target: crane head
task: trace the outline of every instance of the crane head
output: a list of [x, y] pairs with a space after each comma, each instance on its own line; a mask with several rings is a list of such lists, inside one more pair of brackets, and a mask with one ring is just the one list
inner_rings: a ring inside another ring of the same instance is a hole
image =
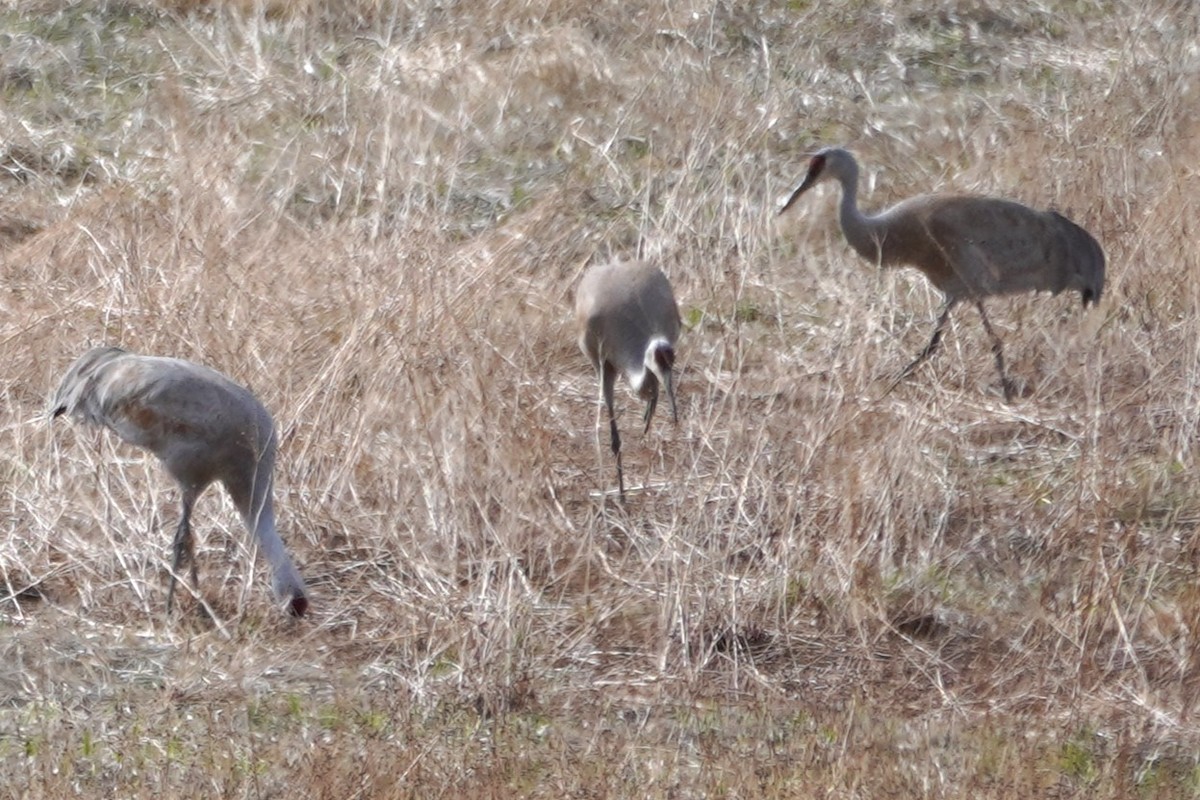
[[783, 213], [805, 192], [819, 181], [825, 171], [826, 161], [826, 156], [822, 150], [811, 157], [809, 167], [804, 179], [788, 198], [780, 209], [779, 214]]
[[675, 358], [673, 346], [665, 339], [658, 338], [652, 341], [647, 348], [644, 360], [647, 375], [641, 387], [640, 394], [647, 402], [644, 418], [644, 433], [648, 431], [651, 420], [657, 404], [660, 384], [664, 387], [671, 407], [672, 420], [676, 424], [678, 420], [673, 377], [673, 369]]
[[852, 155], [844, 149], [833, 147], [827, 147], [819, 150], [811, 156], [807, 173], [802, 181], [783, 204], [778, 213], [783, 214], [803, 193], [822, 180], [829, 178], [836, 178], [844, 181], [848, 178], [852, 182], [857, 179], [857, 166]]
[[[64, 414], [79, 415], [81, 409], [86, 407], [86, 397], [93, 391], [94, 377], [112, 360], [126, 353], [123, 349], [115, 347], [97, 347], [88, 351], [73, 362], [57, 388], [47, 411], [51, 420]], [[87, 418], [85, 413], [82, 418]]]
[[295, 617], [303, 617], [307, 612], [309, 604], [308, 598], [302, 594], [295, 594], [289, 600], [286, 607], [288, 612]]

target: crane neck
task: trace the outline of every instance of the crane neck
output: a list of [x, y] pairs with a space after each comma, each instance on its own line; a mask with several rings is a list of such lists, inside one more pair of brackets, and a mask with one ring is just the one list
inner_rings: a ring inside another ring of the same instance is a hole
[[857, 198], [859, 172], [857, 164], [851, 161], [837, 177], [841, 185], [842, 191], [839, 213], [839, 220], [844, 235], [850, 245], [863, 257], [875, 262], [882, 262], [882, 250], [881, 246], [885, 232], [880, 216], [868, 216], [863, 214], [858, 207]]
[[296, 598], [306, 598], [305, 586], [277, 530], [272, 498], [272, 481], [269, 466], [267, 470], [258, 469], [249, 502], [243, 507], [236, 496], [234, 500], [242, 514], [246, 527], [254, 533], [264, 556], [271, 567], [273, 588], [277, 597], [281, 599]]

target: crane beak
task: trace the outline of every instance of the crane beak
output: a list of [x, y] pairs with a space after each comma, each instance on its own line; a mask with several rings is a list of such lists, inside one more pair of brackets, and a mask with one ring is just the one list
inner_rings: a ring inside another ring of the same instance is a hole
[[648, 383], [642, 384], [642, 390], [648, 393], [641, 395], [648, 400], [644, 416], [644, 435], [648, 432], [650, 424], [660, 393], [660, 381], [664, 386], [670, 403], [673, 422], [677, 422], [677, 413], [674, 389], [673, 368], [675, 357], [673, 346], [663, 338], [653, 342], [647, 352], [646, 365]]
[[664, 372], [664, 377], [665, 389], [669, 400], [671, 411], [673, 424], [678, 424], [678, 418], [674, 385], [673, 370], [669, 369]]
[[[670, 406], [673, 424], [678, 424], [677, 408], [674, 387], [673, 371], [669, 368], [662, 371], [661, 377]], [[644, 415], [644, 428], [643, 435], [648, 433], [651, 421], [658, 402], [659, 392], [657, 380], [653, 386], [652, 392], [648, 400]]]
[[811, 155], [809, 169], [804, 179], [788, 198], [777, 213], [781, 215], [805, 192], [815, 184], [823, 173], [826, 159], [821, 153], [815, 153]]
[[816, 182], [819, 172], [810, 170], [801, 183], [788, 198], [777, 213], [781, 215], [805, 192]]
[[659, 394], [658, 383], [654, 380], [644, 413], [643, 419], [644, 425], [643, 435], [647, 434], [656, 408]]

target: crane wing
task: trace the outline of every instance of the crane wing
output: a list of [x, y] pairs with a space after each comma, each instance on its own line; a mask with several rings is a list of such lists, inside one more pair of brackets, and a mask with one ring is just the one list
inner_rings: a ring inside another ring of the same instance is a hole
[[[975, 299], [996, 295], [1038, 291], [1060, 292], [1065, 288], [1089, 289], [1095, 282], [1095, 255], [1099, 248], [1086, 232], [1054, 212], [1040, 212], [1014, 202], [990, 198], [961, 198], [938, 208], [928, 219], [927, 230], [945, 255], [961, 285], [961, 297]], [[1102, 252], [1099, 271], [1102, 284]]]

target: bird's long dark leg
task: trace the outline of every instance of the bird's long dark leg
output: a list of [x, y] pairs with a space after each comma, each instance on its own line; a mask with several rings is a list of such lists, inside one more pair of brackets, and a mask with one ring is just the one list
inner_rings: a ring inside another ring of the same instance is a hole
[[955, 300], [948, 300], [945, 305], [939, 318], [936, 323], [932, 336], [928, 344], [908, 366], [901, 372], [900, 379], [907, 377], [919, 366], [939, 349], [945, 327], [948, 322], [951, 311], [956, 302]]
[[190, 518], [196, 495], [190, 491], [185, 491], [181, 503], [181, 517], [173, 541], [173, 560], [169, 583], [167, 602], [167, 614], [171, 613], [176, 585], [176, 577], [181, 567], [187, 562], [190, 566], [190, 575], [193, 586], [198, 585], [197, 570], [194, 555], [193, 541], [190, 525]]
[[610, 363], [604, 362], [602, 368], [602, 388], [603, 398], [608, 412], [610, 424], [611, 446], [616, 462], [619, 491], [619, 495], [622, 501], [625, 502], [625, 491], [623, 479], [623, 471], [621, 455], [621, 443], [614, 410], [614, 390], [617, 371]]
[[1001, 341], [991, 325], [981, 301], [976, 301], [976, 307], [980, 314], [986, 332], [992, 340], [992, 350], [997, 368], [999, 372], [1006, 403], [1012, 403], [1016, 393], [1015, 388], [1007, 375], [1003, 354]]
[[910, 375], [925, 361], [939, 349], [945, 327], [948, 322], [951, 311], [957, 301], [952, 299], [947, 301], [937, 321], [930, 341], [914, 360], [905, 367], [888, 388], [884, 394], [888, 394], [901, 382]]

